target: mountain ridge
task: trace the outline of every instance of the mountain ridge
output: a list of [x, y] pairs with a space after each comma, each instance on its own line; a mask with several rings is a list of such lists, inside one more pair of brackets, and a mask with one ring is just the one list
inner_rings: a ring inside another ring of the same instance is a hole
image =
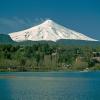
[[13, 40], [17, 42], [25, 41], [29, 40], [34, 41], [39, 41], [43, 40], [48, 41], [53, 41], [55, 42], [61, 39], [68, 39], [79, 40], [94, 41], [99, 41], [94, 39], [93, 39], [83, 34], [72, 30], [58, 24], [51, 20], [47, 20], [45, 21], [39, 25], [33, 27], [28, 29], [17, 32], [9, 33], [9, 34], [12, 39]]
[[14, 43], [14, 42], [9, 35], [5, 34], [0, 34], [0, 45], [1, 43], [5, 44]]

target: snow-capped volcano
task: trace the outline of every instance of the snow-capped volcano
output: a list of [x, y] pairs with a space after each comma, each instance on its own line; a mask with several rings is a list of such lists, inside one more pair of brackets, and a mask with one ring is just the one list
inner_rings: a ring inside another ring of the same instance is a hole
[[47, 20], [45, 21], [41, 24], [25, 30], [17, 32], [11, 33], [9, 34], [12, 39], [13, 40], [17, 42], [29, 40], [34, 41], [39, 41], [43, 40], [48, 41], [54, 41], [56, 42], [57, 40], [64, 39], [68, 39], [79, 40], [94, 41], [98, 41], [87, 36], [85, 36], [85, 35], [75, 31], [69, 29], [58, 24], [51, 20]]

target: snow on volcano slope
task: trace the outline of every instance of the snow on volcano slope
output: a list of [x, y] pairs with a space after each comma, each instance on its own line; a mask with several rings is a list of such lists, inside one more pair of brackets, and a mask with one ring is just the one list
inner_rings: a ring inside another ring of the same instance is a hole
[[94, 41], [98, 41], [87, 36], [85, 36], [85, 35], [75, 31], [69, 29], [62, 26], [58, 24], [57, 24], [51, 20], [47, 20], [41, 24], [25, 30], [17, 32], [11, 33], [9, 34], [12, 39], [13, 40], [17, 42], [29, 40], [34, 41], [39, 41], [43, 40], [48, 41], [53, 41], [57, 42], [55, 41], [62, 39], [68, 39], [79, 40]]

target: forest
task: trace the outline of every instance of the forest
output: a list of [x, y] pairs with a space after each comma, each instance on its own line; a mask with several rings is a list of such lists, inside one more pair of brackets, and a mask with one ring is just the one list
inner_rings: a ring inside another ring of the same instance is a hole
[[13, 71], [17, 72], [28, 71], [77, 71], [75, 70], [83, 71], [87, 69], [91, 71], [98, 70], [100, 70], [100, 46], [96, 47], [86, 46], [69, 46], [53, 44], [44, 43], [42, 44], [38, 43], [30, 46], [26, 45], [22, 45], [4, 44], [0, 44], [0, 71]]

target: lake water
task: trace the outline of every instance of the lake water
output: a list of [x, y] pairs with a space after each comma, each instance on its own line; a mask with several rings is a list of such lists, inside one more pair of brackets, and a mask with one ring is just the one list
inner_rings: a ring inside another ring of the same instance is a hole
[[100, 72], [14, 72], [10, 73], [1, 72], [0, 75], [0, 100], [100, 100]]

